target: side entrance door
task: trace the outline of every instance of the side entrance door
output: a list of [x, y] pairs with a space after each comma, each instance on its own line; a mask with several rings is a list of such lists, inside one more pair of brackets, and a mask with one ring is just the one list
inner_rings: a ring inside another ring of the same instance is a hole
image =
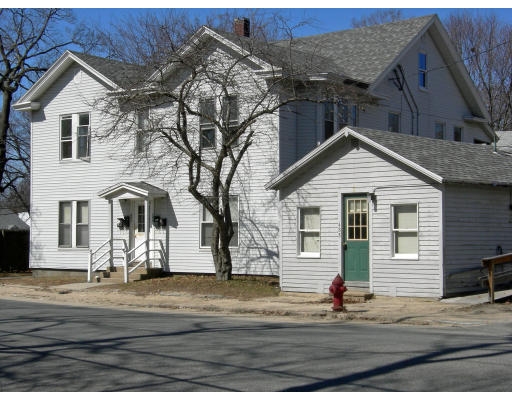
[[[142, 243], [144, 242], [145, 236], [145, 210], [144, 201], [138, 200], [133, 200], [132, 203], [132, 212], [130, 232], [130, 249], [136, 248]], [[145, 251], [145, 246], [140, 246], [132, 255], [131, 260], [135, 259]]]
[[344, 277], [345, 281], [352, 281], [369, 282], [369, 217], [367, 196], [344, 196], [344, 235], [343, 239], [344, 269]]

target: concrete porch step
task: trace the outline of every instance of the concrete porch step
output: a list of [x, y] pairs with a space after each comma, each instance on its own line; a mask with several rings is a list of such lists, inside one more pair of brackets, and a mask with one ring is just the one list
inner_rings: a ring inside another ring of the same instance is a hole
[[[146, 269], [145, 267], [141, 266], [131, 273], [130, 272], [129, 281], [137, 281], [154, 278], [162, 275], [162, 271], [160, 268], [154, 268]], [[96, 276], [100, 275], [100, 279], [106, 281], [111, 282], [115, 282], [124, 283], [124, 272], [122, 267], [109, 267], [106, 271], [102, 271], [101, 274], [97, 274]]]

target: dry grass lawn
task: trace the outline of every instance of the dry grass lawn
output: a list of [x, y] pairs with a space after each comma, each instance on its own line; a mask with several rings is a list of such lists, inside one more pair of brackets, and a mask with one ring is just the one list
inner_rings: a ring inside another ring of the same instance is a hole
[[[214, 275], [172, 275], [174, 276], [151, 279], [123, 284], [100, 286], [89, 289], [98, 291], [107, 290], [115, 290], [121, 292], [127, 292], [141, 296], [169, 292], [183, 292], [206, 296], [215, 296], [245, 300], [264, 297], [278, 296], [280, 292], [279, 285], [279, 278], [275, 277], [253, 276], [233, 276], [232, 281], [217, 281]], [[85, 282], [80, 278], [36, 278], [28, 274], [0, 274], [0, 284], [13, 284], [38, 286], [43, 288], [70, 283]]]
[[275, 277], [251, 276], [233, 276], [232, 281], [217, 281], [214, 275], [174, 275], [172, 276], [146, 280], [116, 285], [116, 289], [140, 295], [156, 294], [164, 292], [183, 292], [206, 296], [215, 296], [240, 299], [240, 300], [267, 297], [278, 296], [280, 292], [279, 285], [279, 279]]

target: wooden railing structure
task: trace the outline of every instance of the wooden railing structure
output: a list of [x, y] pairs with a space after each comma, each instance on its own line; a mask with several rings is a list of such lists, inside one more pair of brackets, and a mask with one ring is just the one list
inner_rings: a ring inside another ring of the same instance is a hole
[[[482, 266], [487, 268], [488, 272], [488, 276], [489, 298], [490, 303], [493, 304], [495, 299], [494, 286], [496, 277], [495, 270], [495, 266], [498, 265], [512, 262], [512, 253], [509, 253], [501, 255], [482, 259]], [[510, 277], [512, 274], [512, 272], [507, 272], [499, 276], [499, 278], [506, 277]]]

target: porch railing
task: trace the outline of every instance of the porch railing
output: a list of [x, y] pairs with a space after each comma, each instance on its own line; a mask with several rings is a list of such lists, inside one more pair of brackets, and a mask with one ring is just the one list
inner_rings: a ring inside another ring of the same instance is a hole
[[[115, 266], [115, 259], [122, 260], [123, 272], [123, 279], [124, 283], [128, 283], [129, 279], [129, 275], [142, 265], [145, 265], [147, 270], [151, 267], [164, 269], [167, 265], [167, 253], [162, 240], [156, 239], [145, 240], [132, 249], [129, 249], [125, 239], [109, 239], [98, 247], [96, 250], [90, 250], [89, 254], [88, 273], [87, 281], [92, 283], [92, 277], [95, 272], [103, 268]], [[122, 252], [122, 256], [118, 255]], [[151, 242], [154, 245], [150, 246]]]
[[[121, 258], [116, 255], [120, 250], [126, 253], [127, 249], [127, 245], [125, 239], [109, 239], [98, 247], [96, 250], [89, 250], [88, 273], [87, 281], [91, 283], [93, 273], [99, 270], [107, 265], [107, 263], [109, 267], [114, 267], [114, 260]], [[117, 243], [119, 247], [115, 248]]]

